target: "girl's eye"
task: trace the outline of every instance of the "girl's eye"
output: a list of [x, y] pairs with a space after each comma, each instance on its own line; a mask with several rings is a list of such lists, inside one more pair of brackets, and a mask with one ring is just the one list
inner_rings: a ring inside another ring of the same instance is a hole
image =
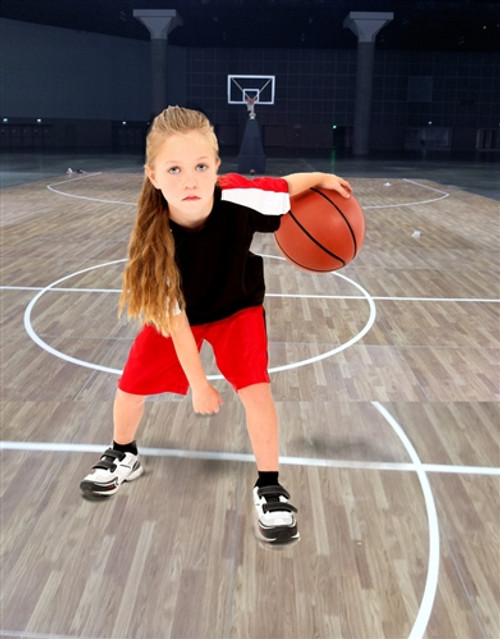
[[178, 174], [180, 171], [181, 170], [177, 167], [172, 167], [167, 171], [171, 174]]
[[202, 164], [197, 165], [197, 167], [196, 167], [198, 171], [205, 171], [209, 168], [208, 167], [207, 165], [202, 163]]

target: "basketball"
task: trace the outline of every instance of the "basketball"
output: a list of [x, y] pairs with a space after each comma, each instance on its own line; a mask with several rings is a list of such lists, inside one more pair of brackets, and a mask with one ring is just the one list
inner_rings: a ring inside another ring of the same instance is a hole
[[274, 234], [277, 245], [282, 255], [292, 264], [304, 270], [312, 272], [330, 272], [343, 268], [355, 258], [362, 246], [365, 233], [365, 223], [362, 209], [353, 195], [346, 199], [334, 190], [312, 188], [291, 197], [291, 210], [282, 217], [279, 229]]

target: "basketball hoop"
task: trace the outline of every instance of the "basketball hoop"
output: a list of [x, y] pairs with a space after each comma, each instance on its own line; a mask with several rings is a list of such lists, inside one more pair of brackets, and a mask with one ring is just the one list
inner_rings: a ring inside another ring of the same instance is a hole
[[257, 173], [264, 174], [266, 161], [260, 128], [256, 113], [256, 106], [274, 105], [275, 87], [275, 76], [261, 75], [239, 75], [229, 74], [227, 78], [227, 88], [228, 104], [238, 104], [245, 105], [248, 115], [238, 157], [238, 172], [253, 175]]
[[248, 113], [250, 119], [255, 119], [256, 117], [255, 108], [255, 104], [258, 100], [258, 96], [252, 98], [247, 96], [246, 95], [245, 100], [245, 101], [247, 105]]
[[248, 75], [228, 75], [227, 80], [228, 104], [246, 104], [249, 119], [256, 120], [256, 113], [255, 108], [256, 104], [263, 105], [274, 105], [275, 81], [275, 76], [270, 76], [258, 75], [254, 76]]

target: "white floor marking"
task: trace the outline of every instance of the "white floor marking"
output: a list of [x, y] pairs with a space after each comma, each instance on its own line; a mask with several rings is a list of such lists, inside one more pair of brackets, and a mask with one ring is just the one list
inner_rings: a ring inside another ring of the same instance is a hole
[[57, 350], [49, 345], [39, 337], [33, 328], [31, 322], [31, 316], [32, 310], [36, 303], [46, 292], [51, 290], [59, 284], [71, 278], [88, 272], [96, 268], [100, 268], [124, 262], [126, 260], [120, 259], [104, 263], [95, 268], [95, 266], [82, 269], [67, 276], [65, 276], [53, 282], [43, 289], [31, 300], [26, 309], [24, 315], [24, 323], [25, 329], [29, 336], [36, 344], [49, 353], [59, 358], [77, 365], [113, 374], [121, 374], [121, 370], [114, 369], [96, 364], [90, 364], [82, 360], [70, 356]]
[[368, 205], [363, 205], [363, 210], [367, 210], [391, 208], [397, 208], [407, 206], [424, 205], [429, 204], [448, 198], [450, 195], [450, 193], [430, 186], [421, 184], [411, 179], [403, 178], [403, 181], [416, 185], [422, 188], [434, 191], [441, 194], [441, 196], [425, 200], [408, 202], [403, 202], [396, 204]]
[[[122, 259], [112, 261], [86, 268], [62, 277], [40, 290], [27, 306], [24, 316], [24, 323], [25, 329], [31, 339], [44, 350], [54, 356], [65, 361], [87, 368], [121, 376], [122, 370], [109, 367], [76, 358], [56, 349], [48, 344], [37, 334], [32, 325], [31, 316], [35, 305], [44, 294], [50, 291], [56, 291], [59, 284], [78, 275], [126, 261]], [[363, 328], [349, 340], [324, 353], [296, 362], [269, 368], [269, 373], [279, 372], [296, 368], [311, 364], [330, 357], [350, 347], [364, 337], [372, 328], [376, 315], [376, 308], [372, 298], [364, 288], [344, 275], [337, 272], [332, 274], [351, 284], [364, 295], [360, 298], [367, 301], [369, 306], [368, 318]], [[223, 379], [223, 375], [209, 375], [207, 379], [212, 380]], [[283, 260], [282, 257], [270, 255], [261, 255], [265, 258]]]
[[429, 546], [429, 552], [427, 576], [423, 595], [418, 613], [408, 639], [423, 639], [432, 611], [436, 594], [439, 576], [440, 556], [440, 535], [438, 518], [434, 498], [430, 484], [418, 454], [413, 445], [402, 428], [384, 406], [378, 402], [371, 403], [390, 425], [402, 443], [412, 461], [420, 483], [424, 499], [428, 522]]
[[[56, 186], [62, 185], [72, 181], [90, 178], [102, 174], [102, 172], [97, 172], [68, 179], [47, 185], [47, 189], [55, 193], [69, 198], [80, 199], [101, 203], [116, 204], [121, 204], [129, 206], [136, 206], [136, 202], [130, 202], [114, 200], [106, 200], [98, 198], [73, 194], [54, 188]], [[425, 200], [408, 202], [404, 202], [397, 204], [369, 205], [363, 205], [363, 210], [379, 209], [429, 204], [449, 197], [451, 193], [426, 185], [422, 184], [414, 180], [407, 178], [397, 178], [415, 185], [421, 188], [433, 191], [441, 194], [440, 197], [433, 198]]]
[[[449, 298], [427, 297], [399, 297], [377, 296], [370, 295], [371, 299], [375, 301], [392, 301], [415, 302], [465, 303], [500, 303], [500, 299], [484, 298]], [[329, 299], [352, 300], [364, 300], [367, 296], [337, 295], [320, 295], [292, 294], [270, 293], [266, 293], [267, 297], [307, 298], [310, 299]]]
[[[371, 295], [371, 299], [375, 301], [418, 302], [461, 303], [500, 303], [500, 299], [490, 298], [451, 298], [429, 297], [379, 296]], [[344, 300], [366, 300], [366, 296], [362, 295], [335, 295], [280, 293], [266, 293], [266, 297], [274, 298], [307, 299]], [[101, 293], [120, 294], [122, 289], [81, 288], [57, 287], [55, 286], [50, 289], [53, 292], [76, 293]], [[14, 286], [0, 285], [0, 290], [13, 291], [40, 291], [45, 290], [44, 287]]]
[[[421, 183], [415, 180], [407, 178], [402, 178], [403, 180], [404, 181], [415, 185], [420, 187], [421, 188], [437, 192], [438, 193], [442, 194], [446, 197], [450, 195], [450, 193], [441, 189], [438, 189], [434, 187], [427, 185]], [[443, 198], [438, 198], [441, 199]]]
[[72, 635], [64, 635], [41, 633], [22, 631], [18, 631], [6, 630], [2, 628], [0, 637], [6, 637], [22, 639], [100, 639], [95, 637], [85, 637], [81, 635], [76, 636]]
[[108, 204], [115, 204], [131, 206], [136, 206], [136, 202], [130, 202], [115, 200], [106, 200], [93, 197], [78, 195], [65, 192], [55, 188], [54, 187], [74, 181], [91, 178], [102, 174], [102, 172], [87, 174], [57, 182], [46, 186], [47, 189], [59, 195], [75, 199], [78, 199]]
[[[417, 467], [414, 463], [406, 462], [370, 461], [345, 460], [287, 456], [280, 456], [280, 464], [294, 466], [386, 471], [405, 472], [415, 472]], [[255, 463], [253, 454], [218, 451], [176, 449], [153, 447], [140, 447], [141, 456], [152, 457], [169, 457], [204, 460]], [[60, 442], [11, 441], [5, 440], [0, 442], [0, 450], [36, 452], [102, 453], [109, 444], [88, 444]], [[425, 464], [421, 463], [417, 466], [426, 472], [441, 474], [458, 474], [488, 476], [500, 476], [500, 468], [491, 467], [460, 466], [441, 464]]]

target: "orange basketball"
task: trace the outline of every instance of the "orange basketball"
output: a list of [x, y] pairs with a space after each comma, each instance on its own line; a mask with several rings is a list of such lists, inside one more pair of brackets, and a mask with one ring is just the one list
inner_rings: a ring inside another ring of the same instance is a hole
[[315, 272], [328, 272], [340, 269], [352, 261], [362, 247], [365, 233], [365, 224], [363, 212], [356, 199], [351, 194], [350, 198], [343, 198], [337, 191], [315, 188], [311, 188], [291, 198], [291, 210], [282, 217], [279, 229], [274, 234], [277, 245], [283, 256], [290, 262], [303, 270]]

